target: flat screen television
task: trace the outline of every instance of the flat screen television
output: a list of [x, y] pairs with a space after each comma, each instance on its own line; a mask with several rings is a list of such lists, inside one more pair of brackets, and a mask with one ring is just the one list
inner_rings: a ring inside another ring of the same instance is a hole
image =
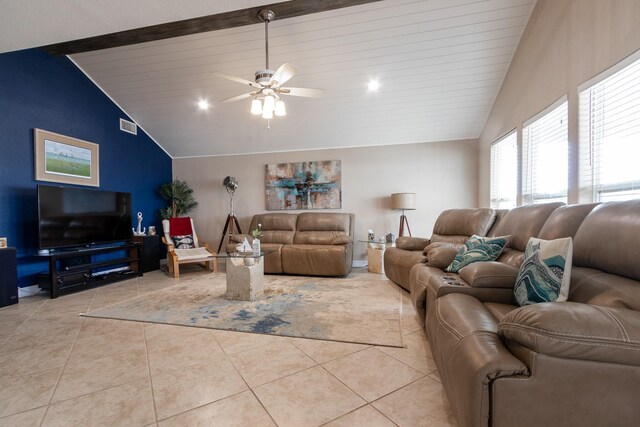
[[84, 189], [68, 187], [43, 185], [38, 185], [39, 249], [54, 249], [84, 246], [128, 240], [132, 238], [131, 193]]

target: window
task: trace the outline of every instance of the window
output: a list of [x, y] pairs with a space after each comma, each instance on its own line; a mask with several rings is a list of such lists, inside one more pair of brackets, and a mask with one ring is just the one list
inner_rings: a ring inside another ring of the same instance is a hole
[[581, 196], [584, 201], [610, 201], [640, 198], [640, 169], [637, 164], [640, 157], [640, 60], [637, 54], [605, 73], [606, 78], [597, 77], [598, 83], [588, 82], [580, 87], [580, 118], [582, 151], [581, 156]]
[[517, 143], [517, 134], [515, 130], [491, 144], [490, 203], [492, 208], [501, 209], [509, 209], [516, 207], [517, 187], [518, 162]]
[[523, 204], [528, 204], [552, 202], [567, 202], [568, 174], [568, 118], [567, 103], [566, 96], [524, 124], [523, 133]]

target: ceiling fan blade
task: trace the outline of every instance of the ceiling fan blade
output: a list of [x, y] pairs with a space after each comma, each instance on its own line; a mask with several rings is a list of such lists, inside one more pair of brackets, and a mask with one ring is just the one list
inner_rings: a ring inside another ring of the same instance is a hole
[[303, 97], [322, 97], [324, 91], [320, 89], [303, 88], [287, 87], [282, 87], [277, 90], [277, 92], [286, 95], [298, 96]]
[[240, 100], [254, 96], [258, 93], [257, 92], [253, 92], [251, 93], [247, 93], [229, 98], [225, 99], [219, 102], [225, 103], [232, 102]]
[[270, 80], [270, 83], [274, 83], [279, 86], [283, 84], [294, 76], [298, 71], [296, 66], [290, 63], [284, 63], [276, 70], [274, 74]]
[[256, 83], [242, 78], [227, 74], [223, 73], [217, 73], [217, 72], [212, 74], [232, 81], [251, 86], [255, 88], [261, 89], [263, 87], [262, 86]]

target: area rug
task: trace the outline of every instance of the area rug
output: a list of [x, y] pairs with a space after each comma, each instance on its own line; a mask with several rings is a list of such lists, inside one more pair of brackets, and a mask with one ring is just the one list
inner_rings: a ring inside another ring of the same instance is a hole
[[177, 325], [276, 335], [397, 347], [403, 347], [402, 335], [401, 294], [398, 288], [386, 280], [367, 280], [365, 275], [357, 274], [350, 278], [320, 278], [277, 276], [265, 276], [265, 297], [257, 302], [225, 300], [226, 283], [224, 273], [211, 273], [202, 277], [83, 314], [84, 316]]

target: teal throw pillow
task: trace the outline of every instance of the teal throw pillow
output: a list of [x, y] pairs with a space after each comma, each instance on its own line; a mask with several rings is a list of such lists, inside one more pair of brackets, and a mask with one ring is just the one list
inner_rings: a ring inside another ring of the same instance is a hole
[[508, 241], [510, 236], [490, 237], [482, 237], [474, 235], [467, 240], [462, 248], [457, 253], [453, 261], [445, 270], [449, 272], [458, 273], [460, 269], [472, 263], [494, 261], [499, 257]]
[[568, 237], [549, 241], [533, 238], [528, 241], [525, 251], [524, 260], [520, 268], [514, 289], [515, 298], [520, 306], [529, 305], [542, 302], [561, 302], [567, 300], [569, 288], [572, 259], [572, 239]]

